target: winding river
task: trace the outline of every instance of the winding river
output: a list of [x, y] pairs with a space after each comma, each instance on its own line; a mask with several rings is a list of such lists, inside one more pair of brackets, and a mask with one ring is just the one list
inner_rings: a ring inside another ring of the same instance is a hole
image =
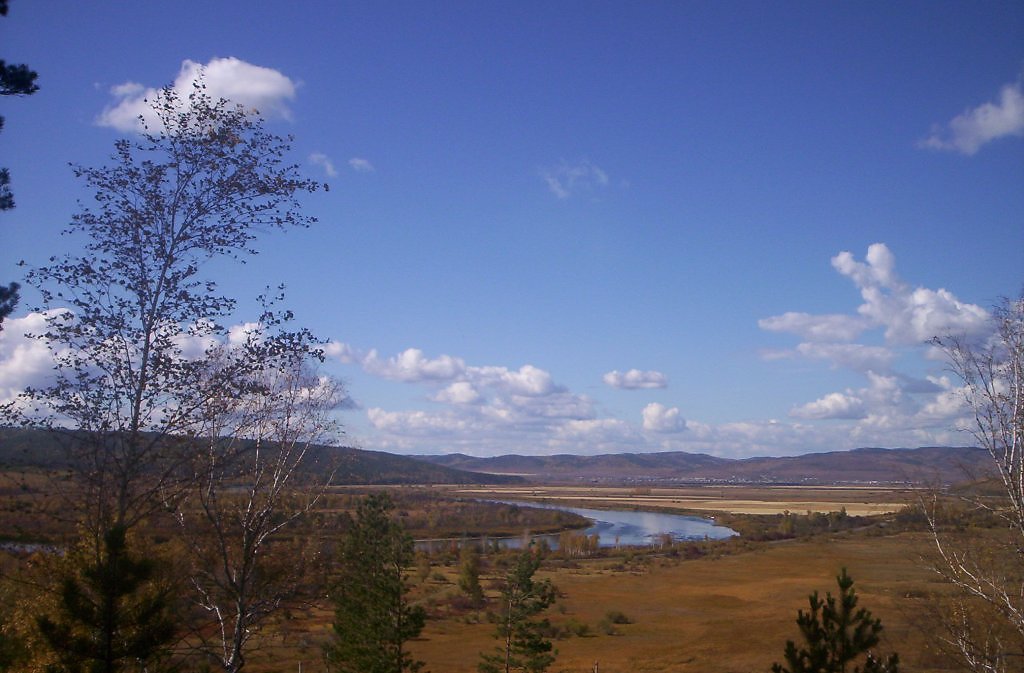
[[[662, 535], [669, 534], [676, 541], [709, 539], [716, 540], [728, 538], [739, 534], [732, 529], [717, 525], [710, 519], [698, 517], [646, 511], [592, 509], [529, 501], [505, 500], [490, 500], [498, 503], [529, 507], [560, 510], [575, 513], [591, 520], [593, 525], [579, 532], [588, 535], [599, 535], [599, 547], [636, 546], [648, 546], [659, 542]], [[505, 548], [520, 548], [523, 541], [521, 537], [490, 539]], [[533, 539], [545, 539], [554, 550], [558, 547], [558, 534], [534, 535]], [[424, 541], [416, 542], [420, 548], [430, 548], [443, 543], [438, 540]]]
[[[599, 547], [632, 546], [644, 546], [654, 544], [662, 534], [670, 534], [675, 541], [687, 540], [722, 539], [738, 535], [736, 531], [726, 527], [716, 525], [713, 520], [699, 517], [646, 511], [593, 509], [524, 501], [501, 501], [507, 504], [515, 504], [520, 506], [562, 510], [578, 514], [591, 520], [593, 524], [582, 532], [587, 535], [597, 534], [600, 538]], [[549, 536], [557, 544], [557, 535]]]

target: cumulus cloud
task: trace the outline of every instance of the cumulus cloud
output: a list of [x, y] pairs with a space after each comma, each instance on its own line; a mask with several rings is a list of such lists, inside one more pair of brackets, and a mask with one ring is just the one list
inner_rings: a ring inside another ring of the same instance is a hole
[[375, 172], [375, 168], [371, 163], [371, 162], [363, 158], [354, 157], [348, 160], [349, 166], [355, 171], [361, 173], [370, 173]]
[[862, 317], [839, 314], [817, 315], [798, 312], [787, 312], [783, 314], [759, 320], [758, 324], [760, 328], [769, 331], [794, 333], [810, 341], [852, 341], [871, 325]]
[[458, 405], [475, 404], [481, 401], [481, 394], [470, 382], [460, 381], [451, 384], [440, 391], [433, 397], [434, 401]]
[[367, 416], [372, 425], [378, 429], [394, 434], [421, 436], [432, 436], [443, 435], [464, 430], [467, 422], [451, 414], [432, 414], [421, 410], [409, 411], [389, 412], [376, 407], [367, 410]]
[[314, 152], [309, 155], [309, 162], [323, 169], [325, 173], [328, 177], [336, 177], [338, 174], [336, 169], [331, 159], [326, 154], [319, 152]]
[[604, 383], [613, 388], [629, 390], [663, 388], [667, 387], [668, 381], [665, 374], [654, 370], [644, 371], [631, 369], [624, 373], [616, 370], [604, 374], [603, 379]]
[[979, 335], [988, 329], [989, 312], [979, 306], [963, 302], [945, 289], [933, 290], [921, 287], [912, 287], [902, 281], [895, 272], [895, 257], [883, 243], [870, 245], [864, 262], [857, 262], [850, 252], [842, 252], [832, 258], [832, 265], [839, 273], [850, 278], [860, 290], [864, 303], [856, 310], [874, 325], [885, 327], [885, 337], [891, 344], [919, 345], [935, 337], [948, 334]]
[[42, 387], [51, 382], [54, 359], [45, 342], [29, 335], [45, 333], [48, 315], [56, 315], [60, 311], [52, 311], [48, 313], [30, 313], [23, 317], [6, 319], [0, 332], [0, 404], [15, 400], [19, 394], [29, 387]]
[[[268, 117], [290, 118], [289, 102], [295, 98], [296, 83], [277, 70], [251, 64], [234, 57], [212, 59], [205, 65], [189, 60], [183, 61], [179, 72], [172, 85], [181, 100], [186, 102], [195, 82], [200, 78], [204, 81], [207, 93], [214, 99], [222, 98]], [[112, 87], [110, 91], [116, 101], [106, 107], [96, 120], [97, 124], [126, 132], [142, 131], [141, 117], [150, 128], [158, 128], [159, 123], [148, 101], [156, 100], [160, 89], [133, 82], [127, 82]]]
[[[925, 343], [934, 337], [955, 334], [974, 338], [985, 334], [989, 328], [987, 311], [979, 306], [961, 301], [947, 290], [911, 286], [897, 275], [895, 257], [885, 244], [876, 243], [869, 246], [864, 261], [858, 261], [852, 253], [844, 250], [830, 260], [837, 272], [851, 280], [860, 292], [863, 301], [854, 314], [830, 314], [816, 315], [798, 312], [789, 312], [760, 320], [759, 327], [769, 331], [793, 333], [807, 340], [792, 351], [771, 351], [764, 354], [766, 360], [797, 356], [830, 361], [835, 365], [860, 372], [889, 370], [895, 357], [892, 347], [910, 346], [925, 349]], [[886, 346], [852, 343], [865, 332], [882, 328]]]
[[684, 431], [687, 427], [686, 422], [678, 408], [674, 407], [668, 408], [659, 403], [650, 403], [642, 410], [642, 424], [644, 430], [659, 433], [675, 433]]
[[864, 419], [867, 415], [864, 401], [852, 394], [835, 392], [827, 395], [817, 400], [793, 409], [790, 413], [791, 417], [806, 419]]
[[383, 361], [374, 349], [361, 358], [364, 369], [370, 373], [389, 379], [406, 382], [435, 381], [448, 381], [453, 380], [465, 372], [465, 363], [460, 359], [445, 355], [434, 358], [427, 358], [422, 349], [411, 348]]
[[972, 155], [978, 152], [982, 146], [1001, 137], [1024, 136], [1024, 90], [1022, 90], [1022, 80], [1002, 86], [997, 102], [987, 102], [975, 108], [967, 110], [954, 118], [945, 126], [938, 125], [934, 126], [930, 135], [919, 143], [922, 148], [959, 152], [965, 155]]
[[541, 170], [541, 176], [551, 192], [560, 199], [567, 199], [575, 193], [581, 191], [592, 191], [598, 188], [606, 188], [609, 183], [609, 177], [605, 171], [588, 161], [584, 160], [571, 164], [564, 161], [555, 166]]

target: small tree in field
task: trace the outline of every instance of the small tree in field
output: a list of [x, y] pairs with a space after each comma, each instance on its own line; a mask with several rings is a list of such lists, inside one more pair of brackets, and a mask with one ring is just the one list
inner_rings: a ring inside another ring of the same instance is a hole
[[413, 540], [391, 515], [394, 506], [386, 493], [367, 496], [358, 506], [355, 520], [342, 545], [339, 576], [330, 593], [335, 606], [334, 637], [325, 652], [329, 670], [339, 673], [399, 673], [420, 671], [424, 662], [414, 660], [405, 648], [406, 641], [418, 636], [424, 626], [426, 615], [424, 608], [409, 604], [405, 571], [414, 561]]
[[478, 665], [479, 673], [510, 673], [514, 671], [524, 671], [528, 673], [539, 673], [546, 670], [555, 659], [552, 643], [542, 635], [548, 621], [532, 619], [555, 602], [555, 589], [549, 581], [536, 581], [534, 575], [540, 565], [540, 557], [534, 554], [532, 548], [527, 548], [517, 555], [514, 566], [507, 576], [501, 594], [502, 605], [495, 637], [502, 642], [494, 654], [482, 654], [482, 660]]
[[157, 562], [152, 559], [135, 557], [129, 552], [124, 528], [113, 528], [107, 533], [101, 554], [93, 560], [80, 563], [79, 573], [65, 575], [60, 584], [57, 615], [37, 617], [37, 624], [43, 640], [56, 654], [56, 662], [46, 668], [52, 673], [115, 673], [120, 671], [157, 670], [154, 666], [169, 653], [169, 646], [176, 634], [175, 622], [171, 617], [171, 587], [159, 581]]
[[[798, 611], [797, 623], [804, 643], [802, 647], [789, 640], [784, 651], [785, 665], [776, 663], [771, 667], [774, 673], [898, 673], [898, 657], [895, 653], [883, 661], [876, 658], [870, 650], [879, 643], [879, 635], [883, 629], [880, 619], [875, 618], [864, 608], [857, 609], [858, 599], [853, 589], [853, 581], [844, 568], [837, 578], [840, 593], [835, 597], [829, 592], [823, 602], [816, 591], [809, 596], [809, 612]], [[855, 665], [860, 660], [864, 666]]]
[[479, 580], [480, 568], [480, 554], [475, 545], [474, 541], [464, 540], [460, 550], [460, 565], [458, 581], [458, 586], [469, 599], [474, 607], [480, 607], [484, 602], [483, 590]]

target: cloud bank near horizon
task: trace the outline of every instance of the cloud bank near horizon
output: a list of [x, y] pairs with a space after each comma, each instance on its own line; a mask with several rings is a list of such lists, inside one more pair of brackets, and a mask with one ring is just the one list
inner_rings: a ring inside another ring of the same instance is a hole
[[[395, 386], [412, 386], [420, 400], [402, 409], [382, 398], [350, 405], [348, 413], [364, 415], [367, 431], [351, 433], [364, 448], [405, 453], [461, 452], [475, 455], [576, 453], [583, 454], [680, 450], [725, 456], [786, 455], [863, 446], [906, 446], [965, 443], [957, 428], [968, 426], [958, 385], [945, 376], [928, 340], [937, 335], [960, 334], [977, 340], [986, 337], [990, 316], [984, 308], [962, 301], [947, 290], [914, 286], [897, 275], [895, 255], [882, 243], [871, 245], [862, 261], [844, 250], [831, 259], [836, 272], [851, 281], [863, 301], [845, 313], [813, 314], [793, 310], [758, 321], [767, 332], [791, 334], [801, 341], [789, 349], [762, 352], [763, 358], [785, 368], [787, 361], [819, 363], [855, 374], [863, 383], [838, 390], [824, 390], [817, 398], [793, 404], [786, 419], [740, 420], [712, 424], [687, 417], [684, 406], [672, 403], [666, 374], [656, 370], [614, 370], [594, 375], [594, 382], [623, 392], [641, 404], [632, 412], [610, 411], [601, 400], [558, 381], [553, 373], [529, 363], [513, 366], [471, 363], [452, 354], [430, 355], [415, 347], [387, 356], [337, 341], [326, 344], [325, 355], [335, 367], [355, 366], [370, 377]], [[0, 339], [0, 403], [13, 400], [27, 387], [46, 383], [53, 363], [45, 343], [29, 335], [43, 332], [45, 315], [33, 313], [6, 321]], [[202, 344], [183, 344], [183, 349], [201, 348]], [[349, 393], [360, 399], [364, 391], [354, 390]], [[244, 333], [243, 323], [231, 332]], [[935, 373], [914, 373], [922, 367]]]
[[[423, 387], [431, 405], [403, 410], [372, 406], [366, 414], [372, 430], [363, 440], [368, 448], [411, 453], [460, 452], [481, 455], [508, 453], [597, 453], [681, 450], [742, 457], [767, 454], [784, 455], [865, 445], [895, 446], [963, 443], [957, 428], [965, 424], [958, 388], [945, 376], [913, 376], [898, 370], [897, 364], [911, 356], [920, 362], [936, 364], [927, 341], [933, 337], [954, 333], [980, 339], [989, 328], [987, 310], [960, 300], [948, 290], [912, 286], [897, 275], [895, 257], [884, 243], [871, 244], [863, 260], [844, 250], [831, 258], [833, 268], [857, 288], [863, 301], [848, 312], [817, 315], [794, 310], [758, 321], [765, 331], [792, 334], [802, 340], [791, 349], [763, 352], [765, 360], [818, 362], [861, 376], [863, 386], [823, 392], [819, 398], [794, 404], [787, 420], [749, 420], [713, 424], [687, 419], [679, 406], [648, 400], [635, 418], [621, 418], [605, 410], [597, 400], [556, 383], [552, 374], [527, 363], [517, 368], [469, 365], [461, 358], [447, 354], [431, 356], [414, 347], [384, 358], [375, 350], [359, 351], [341, 342], [329, 344], [327, 355], [385, 380]], [[668, 378], [662, 371], [611, 370], [599, 377], [606, 386], [640, 395], [667, 389]]]

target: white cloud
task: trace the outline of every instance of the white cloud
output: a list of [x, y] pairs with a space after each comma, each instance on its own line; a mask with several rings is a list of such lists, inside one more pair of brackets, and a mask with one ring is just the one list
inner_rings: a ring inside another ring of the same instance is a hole
[[[195, 82], [202, 76], [208, 94], [215, 99], [223, 98], [269, 117], [290, 118], [289, 102], [295, 98], [296, 85], [291, 79], [276, 70], [251, 64], [233, 57], [215, 58], [205, 65], [189, 60], [184, 60], [172, 86], [179, 95], [179, 99], [186, 102]], [[141, 131], [140, 116], [152, 128], [157, 129], [159, 124], [149, 103], [158, 97], [160, 89], [133, 82], [127, 82], [110, 88], [116, 102], [106, 107], [97, 119], [97, 125], [111, 127], [124, 132]]]
[[603, 418], [597, 419], [570, 420], [553, 427], [543, 446], [543, 453], [551, 454], [558, 453], [573, 453], [589, 455], [630, 451], [643, 450], [644, 440], [642, 436], [630, 423], [617, 419]]
[[857, 262], [851, 253], [843, 251], [832, 259], [832, 265], [837, 271], [853, 280], [860, 290], [865, 303], [858, 307], [858, 313], [875, 325], [885, 327], [885, 338], [892, 344], [919, 345], [935, 337], [950, 334], [979, 335], [988, 329], [989, 312], [979, 306], [962, 302], [945, 289], [933, 290], [921, 287], [913, 288], [903, 282], [895, 272], [895, 258], [884, 243], [870, 245], [864, 262]]
[[806, 358], [813, 359], [827, 360], [837, 366], [848, 368], [859, 372], [888, 370], [895, 354], [889, 349], [884, 347], [845, 343], [832, 344], [820, 343], [801, 343], [796, 347], [796, 352]]
[[573, 164], [563, 161], [556, 166], [541, 170], [541, 176], [552, 193], [560, 199], [565, 199], [580, 191], [592, 191], [598, 188], [606, 188], [609, 183], [609, 177], [605, 171], [588, 161], [584, 160]]
[[797, 312], [787, 312], [783, 314], [759, 320], [758, 324], [760, 328], [769, 331], [794, 333], [805, 339], [816, 342], [827, 341], [852, 341], [870, 326], [864, 318], [842, 314], [814, 315]]
[[359, 362], [362, 356], [348, 344], [335, 341], [324, 344], [323, 349], [325, 357], [336, 359], [343, 363], [349, 364]]
[[326, 154], [319, 152], [314, 152], [309, 155], [309, 162], [322, 168], [328, 177], [336, 177], [338, 174], [336, 169], [331, 159]]
[[987, 102], [975, 108], [967, 110], [950, 121], [946, 127], [938, 126], [933, 127], [931, 135], [918, 144], [924, 148], [940, 150], [956, 151], [966, 155], [973, 155], [984, 145], [999, 138], [1011, 136], [1024, 137], [1024, 91], [1019, 81], [1002, 86], [998, 102]]
[[361, 359], [364, 369], [370, 373], [389, 379], [406, 382], [435, 381], [451, 381], [465, 373], [465, 363], [460, 359], [445, 355], [433, 359], [427, 358], [421, 349], [410, 348], [387, 360], [381, 360], [374, 349]]
[[458, 405], [475, 404], [481, 401], [481, 395], [471, 383], [462, 381], [451, 384], [440, 391], [433, 397], [434, 401]]
[[467, 368], [466, 373], [470, 380], [477, 382], [481, 385], [486, 386], [496, 387], [510, 394], [522, 396], [541, 396], [562, 391], [561, 387], [555, 385], [549, 372], [530, 365], [524, 365], [517, 371], [512, 371], [505, 367], [488, 366]]
[[53, 381], [54, 359], [44, 340], [31, 337], [30, 334], [43, 334], [46, 330], [47, 316], [62, 313], [55, 310], [47, 313], [30, 313], [23, 317], [6, 319], [0, 332], [0, 404], [15, 400], [27, 387], [42, 387]]
[[687, 427], [686, 422], [679, 409], [675, 407], [667, 408], [659, 403], [650, 403], [642, 410], [642, 424], [644, 430], [660, 433], [675, 433], [684, 431]]
[[393, 412], [388, 412], [379, 408], [372, 408], [367, 411], [367, 416], [374, 427], [392, 434], [422, 436], [437, 436], [465, 430], [467, 426], [467, 422], [449, 414], [431, 414], [421, 410]]
[[[901, 280], [896, 271], [895, 257], [885, 244], [877, 243], [870, 245], [863, 263], [847, 251], [840, 252], [830, 260], [835, 270], [853, 281], [863, 300], [855, 315], [839, 314], [816, 315], [798, 312], [789, 312], [760, 320], [758, 325], [764, 330], [794, 333], [808, 340], [798, 345], [794, 351], [766, 351], [762, 357], [775, 360], [799, 355], [806, 358], [827, 360], [836, 365], [860, 372], [889, 370], [895, 357], [892, 347], [909, 346], [923, 349], [933, 337], [954, 334], [973, 338], [985, 334], [989, 328], [989, 313], [979, 306], [961, 301], [947, 290], [913, 287]], [[865, 332], [874, 329], [883, 329], [887, 346], [871, 346], [852, 342]]]
[[831, 393], [821, 398], [794, 409], [789, 413], [793, 418], [810, 419], [862, 419], [867, 416], [864, 401], [854, 395], [846, 393]]
[[665, 388], [669, 384], [666, 375], [655, 370], [643, 371], [631, 369], [623, 373], [616, 370], [604, 374], [603, 379], [604, 383], [613, 388], [633, 390], [642, 389]]
[[357, 172], [362, 173], [370, 173], [375, 172], [375, 168], [371, 163], [371, 162], [363, 158], [354, 157], [348, 160], [348, 163], [351, 168]]

